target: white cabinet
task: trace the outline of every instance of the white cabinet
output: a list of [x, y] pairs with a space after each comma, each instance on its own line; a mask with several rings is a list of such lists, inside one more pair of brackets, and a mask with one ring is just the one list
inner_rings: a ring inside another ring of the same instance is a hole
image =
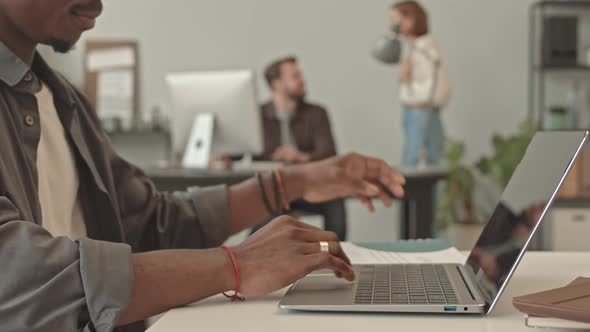
[[549, 242], [549, 248], [556, 251], [590, 251], [590, 208], [554, 208], [550, 217], [547, 237], [546, 238]]

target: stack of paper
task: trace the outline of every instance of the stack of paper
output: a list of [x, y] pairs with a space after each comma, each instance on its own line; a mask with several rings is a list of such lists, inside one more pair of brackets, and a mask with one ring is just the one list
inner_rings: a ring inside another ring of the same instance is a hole
[[344, 251], [348, 256], [353, 264], [418, 264], [441, 263], [453, 263], [462, 264], [466, 261], [466, 257], [454, 247], [438, 251], [410, 253], [404, 252], [393, 252], [368, 249], [349, 242], [342, 242], [341, 245]]
[[590, 323], [579, 322], [575, 321], [566, 320], [555, 318], [542, 317], [532, 316], [528, 316], [526, 320], [526, 326], [530, 327], [539, 328], [569, 329], [578, 330], [590, 330]]

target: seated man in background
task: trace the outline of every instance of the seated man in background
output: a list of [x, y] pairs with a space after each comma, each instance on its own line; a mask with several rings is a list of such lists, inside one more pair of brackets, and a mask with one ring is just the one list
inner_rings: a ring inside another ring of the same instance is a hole
[[[325, 159], [336, 155], [336, 148], [327, 112], [323, 107], [305, 101], [306, 93], [305, 80], [295, 57], [285, 57], [275, 61], [268, 66], [264, 73], [267, 82], [272, 93], [272, 99], [261, 106], [261, 113], [264, 136], [264, 152], [260, 159], [268, 161], [277, 161], [292, 164], [304, 163]], [[346, 239], [346, 213], [343, 199], [316, 204], [300, 200], [291, 205], [293, 209], [323, 216], [325, 229], [336, 233], [341, 240]], [[253, 229], [254, 233], [261, 225]]]

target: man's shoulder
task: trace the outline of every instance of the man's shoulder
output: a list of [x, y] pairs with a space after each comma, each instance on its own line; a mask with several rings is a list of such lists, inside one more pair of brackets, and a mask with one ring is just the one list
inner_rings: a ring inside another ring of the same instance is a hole
[[273, 104], [271, 100], [264, 102], [259, 105], [260, 111], [264, 112], [272, 108]]
[[[304, 101], [298, 109], [303, 113], [314, 115], [327, 115], [328, 113], [326, 107], [318, 103]], [[270, 101], [263, 102], [260, 106], [260, 112], [264, 115], [271, 115], [274, 111], [274, 105], [271, 99]]]
[[259, 109], [260, 115], [263, 119], [271, 118], [273, 117], [274, 109], [273, 111], [274, 107], [272, 101], [268, 101], [259, 105]]
[[327, 114], [328, 112], [325, 106], [322, 105], [317, 103], [309, 102], [305, 101], [302, 105], [301, 109], [307, 112], [314, 114]]

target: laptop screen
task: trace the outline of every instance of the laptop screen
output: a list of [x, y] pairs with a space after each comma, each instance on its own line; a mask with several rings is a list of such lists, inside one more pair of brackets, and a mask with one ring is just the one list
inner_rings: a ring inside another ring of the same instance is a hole
[[550, 205], [567, 171], [586, 140], [587, 132], [540, 132], [535, 135], [522, 159], [505, 188], [496, 207], [465, 264], [467, 268], [473, 272], [477, 283], [488, 304], [488, 312], [492, 310], [523, 255], [527, 245]]

